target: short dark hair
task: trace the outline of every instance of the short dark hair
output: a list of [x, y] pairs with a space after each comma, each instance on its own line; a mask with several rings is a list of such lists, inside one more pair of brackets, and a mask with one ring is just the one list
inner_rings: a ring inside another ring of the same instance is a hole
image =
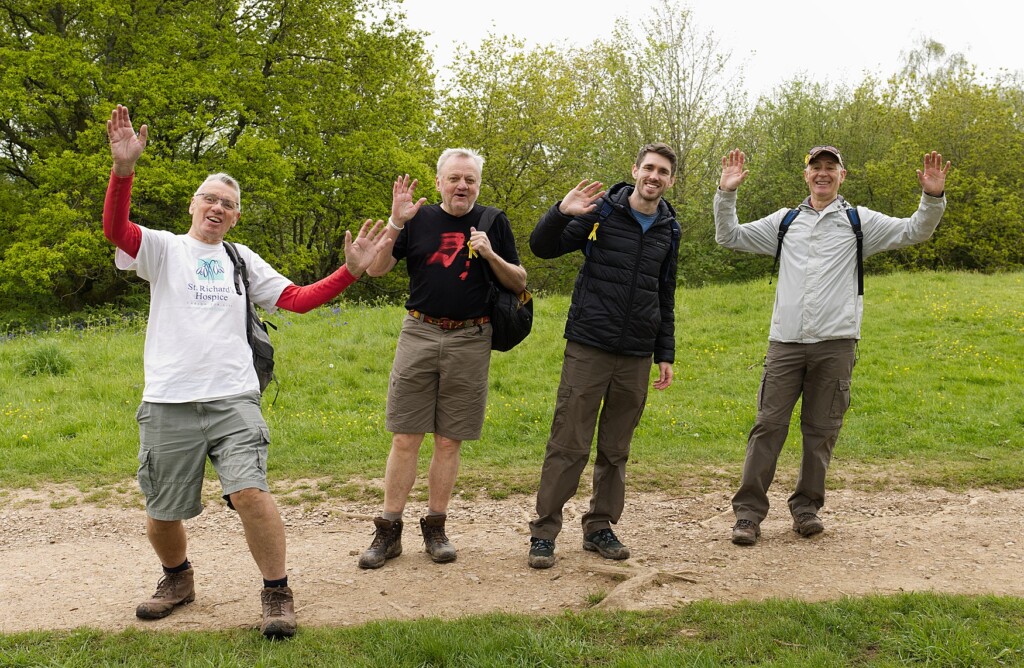
[[671, 147], [664, 143], [657, 142], [643, 145], [640, 149], [635, 163], [638, 167], [642, 162], [644, 157], [647, 153], [652, 152], [656, 153], [668, 159], [671, 164], [671, 172], [674, 176], [676, 169], [676, 155]]

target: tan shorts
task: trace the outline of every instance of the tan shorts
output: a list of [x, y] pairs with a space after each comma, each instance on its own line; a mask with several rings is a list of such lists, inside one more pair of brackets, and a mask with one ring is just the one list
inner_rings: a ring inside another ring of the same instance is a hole
[[393, 433], [432, 433], [459, 441], [480, 439], [486, 408], [491, 342], [491, 324], [486, 324], [447, 331], [407, 315], [403, 322], [390, 377], [387, 401], [386, 428]]

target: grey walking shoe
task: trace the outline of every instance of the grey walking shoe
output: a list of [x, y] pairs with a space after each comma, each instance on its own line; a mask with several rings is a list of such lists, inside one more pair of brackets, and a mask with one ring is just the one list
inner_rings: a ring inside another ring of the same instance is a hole
[[804, 512], [794, 516], [793, 530], [805, 537], [809, 537], [824, 531], [824, 527], [823, 523], [814, 512]]
[[167, 573], [159, 580], [155, 594], [149, 599], [139, 604], [136, 610], [136, 616], [141, 619], [158, 619], [166, 617], [178, 606], [193, 602], [195, 598], [194, 585], [194, 571], [191, 567], [178, 573]]
[[360, 568], [367, 569], [379, 568], [385, 564], [386, 560], [399, 556], [402, 552], [401, 536], [403, 525], [402, 519], [390, 521], [380, 517], [373, 519], [376, 530], [374, 538], [370, 546], [361, 554], [358, 564]]
[[446, 515], [435, 515], [421, 518], [420, 525], [425, 545], [425, 551], [430, 554], [432, 560], [436, 563], [447, 563], [455, 560], [457, 556], [456, 549], [449, 541], [445, 533], [445, 525]]
[[628, 559], [630, 555], [630, 550], [620, 542], [614, 533], [610, 528], [605, 528], [586, 535], [583, 544], [583, 550], [598, 552], [603, 557], [607, 559], [620, 560]]
[[740, 545], [754, 545], [761, 532], [758, 524], [752, 520], [744, 519], [739, 519], [732, 528], [731, 540], [733, 544]]
[[296, 631], [296, 619], [293, 592], [289, 587], [262, 588], [261, 595], [262, 612], [263, 618], [259, 631], [268, 639], [276, 639], [292, 637]]
[[555, 547], [554, 541], [532, 537], [530, 538], [531, 544], [528, 557], [528, 563], [531, 568], [540, 569], [544, 569], [552, 567], [555, 563], [554, 551]]

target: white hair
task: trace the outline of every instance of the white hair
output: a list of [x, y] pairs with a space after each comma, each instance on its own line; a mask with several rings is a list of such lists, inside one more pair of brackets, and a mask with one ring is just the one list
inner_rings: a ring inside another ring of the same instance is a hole
[[193, 196], [198, 195], [206, 184], [212, 182], [217, 182], [225, 184], [229, 186], [236, 192], [238, 203], [238, 211], [241, 212], [241, 192], [239, 183], [233, 176], [223, 172], [208, 175], [204, 181], [197, 189]]
[[437, 163], [437, 174], [441, 173], [443, 165], [452, 157], [466, 157], [473, 160], [477, 168], [478, 172], [482, 173], [482, 169], [484, 162], [484, 158], [477, 152], [471, 149], [465, 148], [449, 148], [442, 152]]

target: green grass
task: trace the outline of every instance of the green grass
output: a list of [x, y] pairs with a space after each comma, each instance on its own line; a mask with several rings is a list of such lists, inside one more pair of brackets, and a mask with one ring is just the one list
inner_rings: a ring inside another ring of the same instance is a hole
[[[1020, 394], [1024, 308], [1020, 305], [1024, 274], [985, 275], [929, 273], [869, 277], [865, 321], [854, 378], [853, 403], [836, 451], [834, 485], [875, 484], [877, 471], [906, 482], [957, 487], [973, 485], [1014, 488], [1024, 482], [1024, 414]], [[133, 477], [138, 434], [133, 415], [141, 396], [143, 324], [128, 319], [123, 323], [0, 340], [0, 458], [0, 486], [24, 486], [44, 482], [68, 482], [89, 488]], [[383, 425], [388, 375], [402, 316], [401, 308], [343, 305], [302, 315], [274, 314], [280, 392], [275, 404], [265, 399], [265, 414], [272, 431], [271, 478], [277, 480], [316, 478], [324, 495], [350, 497], [370, 492], [359, 482], [381, 477], [390, 439]], [[678, 292], [676, 382], [667, 392], [651, 391], [648, 408], [634, 439], [631, 485], [670, 493], [738, 476], [764, 355], [773, 290], [765, 281]], [[482, 440], [464, 443], [460, 493], [501, 497], [533, 489], [548, 432], [565, 340], [561, 338], [567, 297], [539, 296], [535, 332], [512, 352], [493, 354], [488, 412]], [[783, 453], [780, 471], [785, 472], [800, 454], [795, 437]], [[32, 364], [59, 371], [24, 372]]]
[[[788, 601], [729, 604], [699, 602], [657, 613], [570, 613], [544, 618], [492, 615], [452, 621], [380, 622], [353, 628], [305, 628], [289, 643], [267, 643], [251, 630], [177, 633], [71, 631], [0, 635], [0, 666], [606, 666], [905, 666], [1024, 666], [1024, 603], [1020, 599], [915, 594], [810, 604]], [[865, 322], [854, 379], [854, 402], [836, 452], [830, 486], [915, 484], [1020, 488], [1024, 479], [1024, 406], [1019, 398], [1024, 314], [1021, 299], [1024, 275], [932, 274], [869, 277]], [[92, 503], [132, 496], [137, 436], [134, 414], [142, 391], [143, 324], [127, 318], [114, 324], [0, 338], [0, 499], [12, 488], [60, 482], [78, 485]], [[307, 503], [380, 495], [368, 480], [381, 477], [390, 442], [382, 423], [387, 379], [403, 311], [396, 307], [375, 308], [345, 304], [304, 315], [275, 314], [280, 397], [264, 410], [272, 431], [271, 478], [291, 490], [287, 503]], [[765, 347], [773, 287], [761, 281], [678, 292], [676, 382], [668, 392], [653, 392], [633, 446], [630, 489], [655, 489], [672, 494], [699, 486], [732, 485], [738, 479]], [[532, 492], [539, 472], [559, 375], [566, 298], [540, 295], [534, 334], [514, 352], [493, 355], [488, 414], [483, 439], [465, 445], [458, 494], [499, 497]], [[800, 451], [795, 437], [783, 454], [780, 476], [790, 475]]]
[[907, 594], [810, 604], [774, 600], [758, 603], [724, 604], [700, 601], [666, 613], [570, 613], [544, 618], [491, 615], [451, 621], [379, 622], [349, 629], [301, 628], [293, 641], [269, 643], [250, 630], [201, 633], [167, 633], [132, 630], [112, 635], [86, 630], [0, 636], [0, 666], [58, 666], [90, 668], [99, 665], [140, 666], [377, 666], [382, 667], [635, 666], [642, 667], [751, 665], [768, 666], [1003, 666], [1024, 664], [1024, 601], [1008, 598]]

